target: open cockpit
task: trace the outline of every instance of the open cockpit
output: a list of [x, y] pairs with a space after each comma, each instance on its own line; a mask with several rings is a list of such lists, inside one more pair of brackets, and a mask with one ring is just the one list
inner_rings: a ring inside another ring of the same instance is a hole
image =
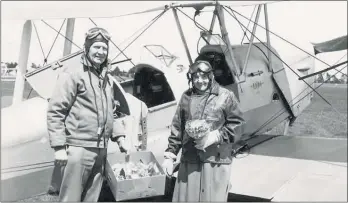
[[121, 85], [125, 91], [131, 94], [140, 100], [144, 102], [147, 106], [149, 108], [161, 105], [175, 100], [173, 92], [166, 78], [165, 74], [161, 71], [155, 68], [150, 65], [144, 64], [139, 64], [133, 68], [135, 68], [135, 72], [133, 80], [122, 82]]

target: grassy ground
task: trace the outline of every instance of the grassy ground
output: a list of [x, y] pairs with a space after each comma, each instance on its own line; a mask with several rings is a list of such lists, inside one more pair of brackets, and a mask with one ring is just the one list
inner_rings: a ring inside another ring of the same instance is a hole
[[326, 137], [347, 137], [347, 85], [342, 85], [326, 84], [318, 88], [318, 93], [322, 95], [331, 105], [327, 104], [321, 97], [315, 94], [313, 101], [308, 108], [306, 108], [302, 114], [298, 117], [293, 126], [289, 128], [289, 135], [296, 136], [303, 136]]
[[29, 198], [22, 200], [18, 201], [21, 202], [58, 202], [59, 200], [58, 196], [57, 195], [53, 195], [45, 194], [44, 195], [40, 195]]

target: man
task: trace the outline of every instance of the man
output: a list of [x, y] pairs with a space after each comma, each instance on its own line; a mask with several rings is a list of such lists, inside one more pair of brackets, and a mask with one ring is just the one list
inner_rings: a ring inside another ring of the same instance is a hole
[[121, 152], [127, 152], [128, 150], [125, 144], [125, 131], [124, 127], [120, 122], [116, 120], [116, 108], [113, 96], [113, 89], [112, 82], [108, 80], [107, 69], [109, 64], [107, 59], [108, 55], [110, 35], [106, 30], [97, 27], [89, 30], [86, 34], [84, 46], [84, 52], [81, 58], [81, 64], [73, 67], [65, 67], [59, 75], [56, 87], [50, 100], [47, 115], [47, 123], [51, 146], [55, 151], [55, 163], [61, 165], [65, 165], [64, 175], [62, 181], [59, 197], [60, 201], [89, 201], [93, 202], [98, 200], [103, 181], [107, 151], [108, 142], [110, 137], [118, 143]]
[[[191, 65], [188, 73], [189, 81], [193, 87], [183, 93], [172, 123], [171, 134], [168, 139], [169, 144], [164, 154], [165, 160], [162, 167], [169, 177], [173, 172], [173, 164], [180, 149], [182, 149], [180, 164], [172, 201], [190, 201], [194, 202], [201, 201], [206, 202], [223, 201], [227, 201], [227, 196], [230, 189], [230, 183], [232, 156], [232, 145], [241, 134], [241, 126], [245, 123], [239, 105], [234, 93], [222, 87], [215, 81], [211, 65], [205, 61], [197, 61]], [[192, 138], [185, 130], [186, 122], [191, 120], [205, 120], [210, 127], [210, 131], [208, 131], [204, 137], [197, 139]]]

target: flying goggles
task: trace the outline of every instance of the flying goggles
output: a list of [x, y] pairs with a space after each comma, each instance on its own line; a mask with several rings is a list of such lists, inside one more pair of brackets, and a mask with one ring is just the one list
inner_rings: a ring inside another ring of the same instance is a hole
[[109, 41], [111, 38], [111, 34], [110, 36], [109, 32], [102, 28], [96, 27], [97, 28], [93, 28], [89, 30], [88, 31], [86, 34], [86, 39], [92, 39], [99, 35], [100, 33], [102, 36], [102, 37]]
[[198, 61], [197, 61], [191, 65], [187, 74], [187, 79], [191, 81], [192, 79], [192, 75], [197, 74], [199, 72], [200, 72], [204, 74], [210, 74], [212, 72], [212, 68], [209, 62], [201, 60], [200, 60]]

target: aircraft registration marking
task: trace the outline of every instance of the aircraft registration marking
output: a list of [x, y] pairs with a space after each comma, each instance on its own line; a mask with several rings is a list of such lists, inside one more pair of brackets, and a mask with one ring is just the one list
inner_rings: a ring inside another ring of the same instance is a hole
[[261, 88], [264, 83], [265, 82], [258, 81], [253, 83], [252, 83], [251, 87], [254, 89], [258, 89]]

